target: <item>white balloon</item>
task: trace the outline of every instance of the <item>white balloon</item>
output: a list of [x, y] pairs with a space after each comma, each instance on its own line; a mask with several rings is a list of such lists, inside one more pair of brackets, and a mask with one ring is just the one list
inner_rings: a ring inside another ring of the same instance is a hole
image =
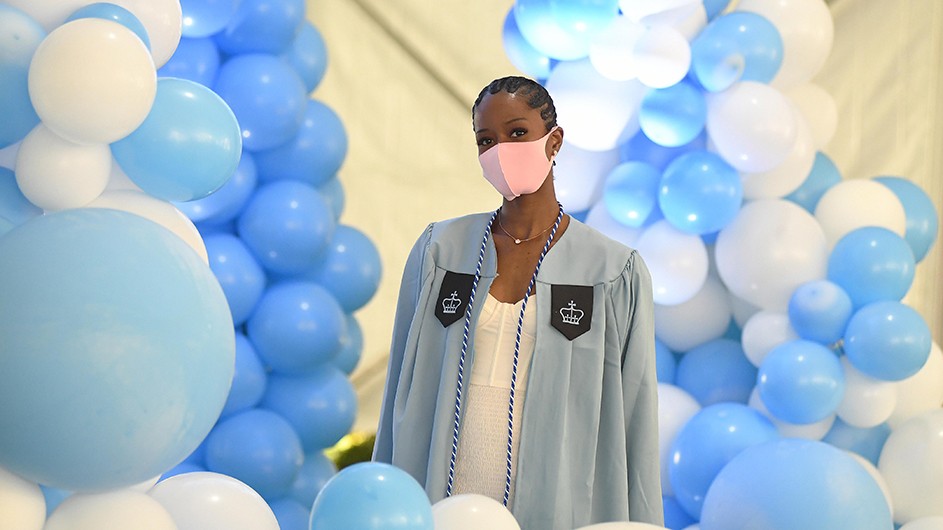
[[897, 383], [898, 388], [896, 405], [892, 414], [888, 419], [888, 424], [894, 429], [907, 420], [926, 411], [937, 409], [943, 406], [943, 353], [938, 343], [934, 342], [928, 359], [922, 368], [914, 375]]
[[849, 455], [860, 465], [864, 468], [880, 488], [887, 503], [890, 513], [893, 513], [893, 501], [886, 481], [879, 471], [870, 461], [853, 451], [844, 451]]
[[690, 44], [683, 34], [671, 26], [651, 26], [647, 31], [636, 40], [632, 53], [635, 68], [639, 81], [649, 88], [664, 88], [675, 85], [684, 78], [691, 64], [691, 55]]
[[731, 316], [731, 305], [727, 290], [716, 276], [708, 275], [702, 289], [689, 300], [678, 305], [655, 305], [655, 332], [657, 337], [673, 351], [685, 352], [701, 344], [722, 337], [729, 327]]
[[20, 146], [22, 142], [18, 142], [0, 149], [0, 167], [6, 168], [11, 170], [15, 168], [16, 159]]
[[791, 102], [777, 90], [765, 84], [753, 81], [740, 81], [723, 92], [707, 94], [708, 109], [706, 127], [714, 146], [719, 154], [736, 169], [745, 172], [759, 172], [770, 171], [785, 160], [792, 151], [798, 135], [797, 114]]
[[64, 138], [81, 143], [112, 143], [128, 135], [142, 123], [151, 109], [156, 93], [156, 71], [149, 52], [141, 41], [133, 32], [116, 22], [94, 18], [85, 18], [70, 22], [52, 31], [37, 48], [31, 63], [28, 78], [29, 94], [35, 110], [46, 126]]
[[943, 516], [943, 433], [943, 408], [922, 413], [908, 420], [892, 431], [883, 448], [877, 467], [887, 482], [893, 501], [895, 522], [904, 523], [929, 516]]
[[874, 427], [886, 421], [890, 416], [895, 408], [897, 397], [897, 383], [878, 380], [862, 373], [858, 370], [843, 355], [840, 359], [843, 368], [845, 380], [845, 392], [843, 398], [836, 411], [838, 417], [851, 426], [862, 428]]
[[478, 530], [486, 528], [490, 530], [520, 530], [520, 526], [509, 510], [499, 502], [487, 496], [476, 494], [459, 494], [443, 499], [433, 505], [432, 510], [435, 530]]
[[192, 472], [174, 476], [159, 482], [148, 494], [168, 511], [176, 524], [176, 530], [200, 530], [215, 529], [238, 530], [279, 530], [279, 525], [272, 511], [262, 497], [250, 487], [235, 478], [213, 472]]
[[151, 52], [155, 66], [159, 68], [165, 64], [173, 54], [180, 40], [182, 31], [182, 10], [180, 0], [109, 0], [113, 3], [126, 9], [136, 16], [146, 29], [151, 46]]
[[610, 25], [600, 32], [590, 45], [589, 58], [594, 68], [605, 77], [617, 81], [627, 81], [637, 77], [632, 49], [637, 41], [646, 31], [645, 26], [626, 17], [617, 17]]
[[700, 0], [620, 0], [619, 5], [620, 9], [625, 16], [633, 20], [638, 21], [645, 17], [666, 11], [691, 5], [696, 3], [700, 3]]
[[751, 317], [762, 310], [762, 309], [733, 294], [728, 291], [728, 293], [734, 320], [738, 326], [742, 330]]
[[700, 291], [707, 279], [709, 263], [708, 254], [702, 239], [698, 236], [681, 232], [664, 219], [646, 228], [636, 243], [636, 247], [647, 265], [652, 277], [654, 303], [664, 305], [675, 305], [688, 301]]
[[783, 41], [783, 61], [771, 84], [776, 87], [789, 88], [808, 81], [822, 68], [832, 48], [834, 33], [834, 24], [827, 5], [823, 0], [740, 0], [737, 10], [753, 12], [761, 15], [774, 24]]
[[611, 216], [604, 202], [600, 200], [593, 205], [586, 217], [585, 223], [608, 237], [629, 247], [635, 247], [637, 241], [644, 229], [626, 226]]
[[766, 309], [785, 310], [795, 288], [804, 283], [824, 278], [827, 267], [828, 249], [822, 229], [813, 217], [801, 207], [789, 201], [774, 199], [764, 199], [747, 203], [732, 222], [720, 232], [715, 248], [717, 266], [721, 279], [734, 294], [753, 304]]
[[830, 249], [845, 235], [856, 229], [868, 226], [884, 227], [904, 237], [906, 227], [906, 217], [904, 209], [899, 199], [889, 188], [876, 181], [863, 179], [850, 179], [841, 181], [830, 188], [823, 194], [815, 208], [815, 216], [824, 231]]
[[943, 516], [934, 516], [932, 517], [927, 517], [914, 520], [902, 526], [899, 530], [943, 530]]
[[647, 92], [647, 88], [636, 80], [616, 81], [603, 77], [592, 65], [589, 59], [561, 62], [554, 68], [547, 80], [546, 87], [553, 98], [558, 115], [558, 122], [566, 132], [566, 140], [579, 148], [592, 151], [608, 151], [616, 148], [624, 137], [634, 135], [638, 130], [638, 112], [642, 98]]
[[169, 203], [155, 198], [140, 191], [128, 190], [116, 190], [103, 192], [100, 197], [85, 206], [91, 208], [105, 208], [125, 211], [143, 217], [160, 225], [176, 235], [191, 247], [199, 256], [203, 262], [208, 264], [208, 255], [202, 238], [195, 226], [186, 216]]
[[810, 424], [795, 424], [783, 421], [771, 414], [763, 403], [756, 386], [750, 396], [747, 405], [761, 413], [771, 421], [781, 436], [787, 438], [799, 438], [811, 440], [822, 440], [831, 429], [836, 419], [836, 415], [832, 414], [821, 420]]
[[759, 368], [768, 353], [779, 344], [798, 339], [798, 335], [791, 326], [788, 315], [784, 312], [765, 310], [761, 310], [750, 317], [742, 328], [741, 341], [744, 352], [749, 361], [755, 366]]
[[64, 139], [40, 123], [23, 140], [17, 156], [16, 171], [17, 185], [30, 202], [48, 211], [55, 211], [83, 206], [100, 195], [108, 183], [111, 161], [111, 154], [108, 144], [80, 144]]
[[782, 162], [772, 169], [764, 172], [756, 173], [745, 173], [741, 175], [744, 197], [746, 199], [777, 198], [786, 196], [800, 187], [809, 175], [815, 161], [816, 149], [811, 131], [804, 118], [798, 111], [794, 111], [796, 116], [797, 134], [792, 150]]
[[42, 530], [46, 517], [46, 508], [44, 496], [38, 484], [27, 480], [0, 467], [0, 515], [0, 530]]
[[823, 150], [831, 140], [837, 130], [838, 116], [837, 105], [833, 97], [821, 87], [812, 83], [804, 83], [788, 90], [786, 94], [805, 119], [810, 128], [814, 145], [817, 150]]
[[603, 151], [587, 151], [565, 142], [555, 160], [557, 165], [553, 167], [554, 185], [557, 197], [567, 211], [577, 212], [589, 209], [600, 197], [606, 175], [621, 161], [618, 149]]
[[668, 468], [671, 452], [671, 445], [682, 428], [701, 408], [695, 398], [677, 386], [664, 383], [658, 383], [658, 431], [659, 453], [662, 491], [663, 495], [673, 495], [673, 489], [668, 478]]
[[689, 42], [701, 32], [707, 24], [708, 20], [705, 6], [700, 2], [696, 2], [690, 4], [673, 8], [646, 16], [641, 19], [641, 23], [647, 26], [656, 26], [661, 25], [671, 27], [683, 35]]
[[51, 515], [45, 525], [44, 530], [95, 530], [110, 529], [137, 530], [179, 530], [167, 510], [152, 498], [140, 492], [125, 489], [96, 494], [74, 494], [65, 499]]

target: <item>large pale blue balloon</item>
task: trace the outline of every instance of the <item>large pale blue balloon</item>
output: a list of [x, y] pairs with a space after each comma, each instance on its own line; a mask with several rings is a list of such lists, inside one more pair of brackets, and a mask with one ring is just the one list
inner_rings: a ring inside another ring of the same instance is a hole
[[639, 112], [639, 121], [641, 129], [645, 135], [657, 144], [668, 147], [678, 147], [689, 143], [704, 131], [707, 115], [707, 105], [703, 92], [690, 82], [682, 81], [670, 87], [652, 90], [643, 98]]
[[553, 60], [533, 47], [524, 37], [521, 33], [514, 16], [514, 9], [512, 6], [505, 18], [502, 33], [502, 41], [506, 54], [513, 65], [527, 76], [537, 79], [546, 79], [549, 75], [553, 65]]
[[891, 189], [901, 202], [905, 210], [906, 222], [905, 238], [913, 251], [916, 262], [920, 262], [927, 254], [935, 241], [939, 228], [939, 217], [932, 201], [924, 190], [909, 180], [898, 177], [878, 177], [874, 179]]
[[785, 198], [801, 206], [812, 214], [818, 202], [824, 193], [833, 186], [841, 181], [842, 177], [837, 167], [829, 157], [821, 152], [817, 152], [813, 166], [809, 174], [803, 182], [801, 186]]
[[727, 339], [717, 339], [695, 347], [682, 355], [679, 362], [675, 379], [677, 385], [690, 394], [703, 406], [724, 402], [747, 403], [757, 378], [757, 369], [747, 358], [738, 341]]
[[224, 185], [233, 174], [239, 162], [242, 146], [239, 126], [233, 113], [224, 101], [209, 88], [189, 80], [173, 78], [162, 78], [158, 80], [157, 93], [152, 109], [142, 124], [128, 136], [112, 144], [112, 152], [117, 162], [132, 181], [149, 194], [164, 200], [185, 201], [203, 198]]
[[303, 122], [295, 137], [287, 142], [272, 149], [256, 152], [256, 159], [260, 180], [266, 182], [278, 180], [296, 180], [315, 186], [319, 186], [337, 174], [346, 156], [348, 143], [346, 131], [338, 115], [328, 106], [318, 100], [308, 99]]
[[319, 31], [311, 23], [305, 20], [289, 47], [281, 54], [282, 58], [288, 61], [300, 76], [309, 92], [313, 91], [320, 83], [327, 69], [328, 57], [325, 43]]
[[827, 529], [888, 530], [893, 528], [891, 514], [881, 488], [867, 470], [848, 454], [825, 443], [800, 439], [782, 439], [749, 448], [734, 458], [717, 476], [707, 493], [700, 523], [701, 530], [723, 530], [757, 528], [768, 530]]
[[279, 54], [289, 46], [302, 25], [305, 15], [305, 0], [241, 0], [238, 4], [235, 14], [231, 16], [228, 23], [215, 37], [220, 49], [230, 55], [254, 53]]
[[716, 232], [725, 227], [737, 216], [743, 201], [743, 190], [739, 173], [718, 155], [707, 151], [695, 151], [678, 157], [665, 169], [660, 184], [658, 197], [659, 207], [665, 218], [674, 226], [683, 232], [695, 234], [708, 234]]
[[112, 3], [102, 2], [87, 5], [80, 8], [71, 14], [65, 21], [68, 22], [84, 18], [96, 18], [116, 22], [130, 30], [150, 49], [150, 40], [146, 29], [144, 25], [133, 13], [122, 7]]
[[0, 465], [33, 481], [70, 490], [119, 488], [143, 481], [173, 467], [197, 447], [220, 415], [233, 374], [234, 346], [231, 317], [222, 291], [210, 270], [190, 247], [159, 225], [132, 214], [108, 209], [74, 209], [35, 218], [0, 237], [0, 337], [0, 456]]
[[0, 117], [0, 148], [6, 147], [23, 139], [40, 121], [34, 109], [28, 93], [28, 73], [31, 60], [35, 51], [47, 34], [41, 25], [21, 10], [0, 3]]
[[269, 379], [269, 383], [261, 406], [271, 410], [286, 418], [300, 436], [303, 448], [307, 452], [318, 451], [332, 446], [351, 430], [356, 414], [357, 408], [356, 394], [346, 374], [329, 364], [311, 374], [302, 376], [273, 374]]
[[822, 420], [835, 412], [843, 397], [845, 385], [844, 373], [836, 354], [821, 344], [805, 340], [795, 340], [778, 345], [769, 352], [763, 360], [757, 376], [757, 387], [764, 405], [774, 417], [786, 422], [796, 424], [808, 424]]
[[170, 59], [158, 70], [158, 77], [173, 77], [185, 79], [210, 87], [214, 85], [221, 61], [219, 52], [214, 41], [209, 38], [184, 38], [180, 39], [177, 47]]
[[749, 12], [736, 11], [718, 17], [708, 24], [691, 43], [691, 58], [693, 75], [707, 91], [718, 92], [728, 88], [737, 81], [746, 80], [768, 83], [776, 76], [783, 59], [783, 41], [774, 24], [760, 15]]
[[929, 327], [921, 315], [914, 309], [898, 302], [886, 301], [871, 303], [857, 310], [849, 322], [844, 337], [844, 350], [849, 360], [858, 370], [879, 380], [898, 381], [914, 375], [926, 362], [930, 353], [932, 342]]
[[895, 233], [883, 227], [870, 226], [856, 229], [843, 236], [834, 246], [829, 257], [827, 278], [845, 290], [856, 308], [872, 302], [885, 300], [898, 301], [910, 290], [915, 274], [915, 262], [912, 250], [905, 240]]
[[826, 280], [817, 280], [800, 285], [793, 293], [788, 304], [788, 313], [791, 326], [801, 338], [830, 346], [842, 338], [847, 324], [853, 312], [851, 297], [838, 285]]

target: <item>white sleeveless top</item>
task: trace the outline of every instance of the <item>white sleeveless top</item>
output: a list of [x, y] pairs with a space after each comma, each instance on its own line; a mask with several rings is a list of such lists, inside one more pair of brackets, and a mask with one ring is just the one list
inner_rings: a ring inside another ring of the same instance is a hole
[[[473, 363], [463, 402], [464, 411], [460, 429], [453, 488], [453, 494], [476, 493], [503, 502], [507, 468], [507, 436], [508, 410], [514, 348], [522, 301], [515, 303], [500, 302], [489, 293], [485, 301], [475, 330]], [[515, 386], [512, 450], [512, 477], [508, 506], [512, 507], [515, 485], [517, 454], [520, 441], [520, 429], [531, 357], [534, 351], [536, 324], [535, 296], [530, 296], [524, 317]]]

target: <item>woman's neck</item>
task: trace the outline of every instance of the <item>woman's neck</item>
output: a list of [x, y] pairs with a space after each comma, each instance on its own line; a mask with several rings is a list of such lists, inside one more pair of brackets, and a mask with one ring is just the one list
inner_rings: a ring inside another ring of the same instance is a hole
[[500, 220], [502, 224], [514, 237], [525, 238], [545, 230], [547, 226], [553, 223], [559, 212], [559, 207], [553, 185], [553, 177], [552, 172], [540, 188], [533, 193], [520, 196], [510, 201], [504, 200], [500, 214]]

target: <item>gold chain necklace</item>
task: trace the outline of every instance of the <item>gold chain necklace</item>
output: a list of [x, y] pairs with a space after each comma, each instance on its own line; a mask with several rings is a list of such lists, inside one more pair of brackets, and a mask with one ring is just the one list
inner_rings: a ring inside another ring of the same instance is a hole
[[550, 225], [545, 229], [534, 235], [530, 237], [522, 239], [521, 238], [517, 238], [509, 233], [506, 229], [501, 222], [501, 216], [498, 214], [497, 219], [499, 226], [504, 233], [514, 241], [514, 243], [518, 245], [524, 242], [530, 241], [535, 239], [548, 231], [553, 227], [555, 223]]

